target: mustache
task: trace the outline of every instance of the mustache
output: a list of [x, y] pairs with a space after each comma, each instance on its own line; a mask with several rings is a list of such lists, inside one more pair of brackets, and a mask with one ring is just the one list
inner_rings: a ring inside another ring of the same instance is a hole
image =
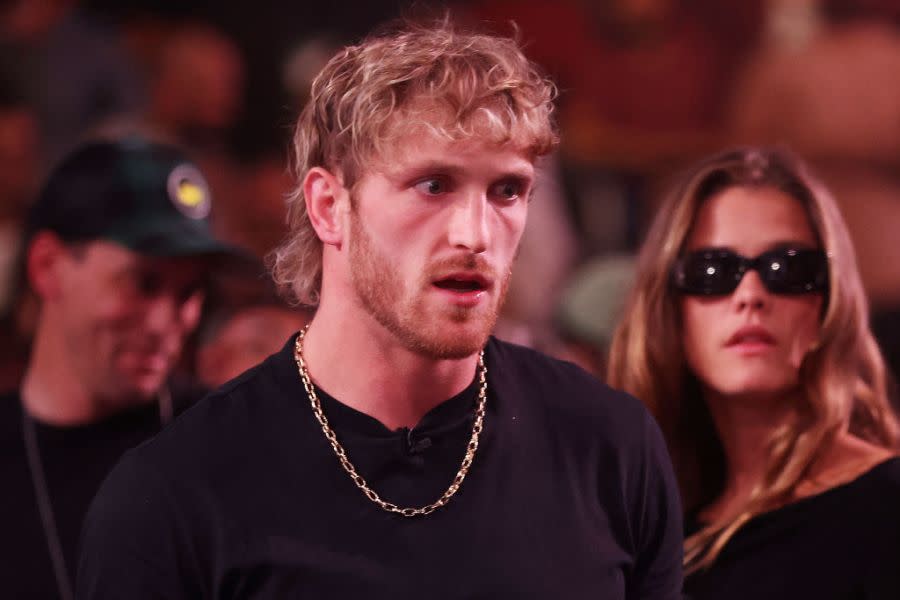
[[457, 271], [465, 271], [474, 272], [486, 279], [493, 281], [500, 279], [498, 271], [482, 256], [475, 254], [466, 254], [440, 259], [435, 261], [430, 264], [428, 270], [429, 278], [439, 277], [445, 274]]

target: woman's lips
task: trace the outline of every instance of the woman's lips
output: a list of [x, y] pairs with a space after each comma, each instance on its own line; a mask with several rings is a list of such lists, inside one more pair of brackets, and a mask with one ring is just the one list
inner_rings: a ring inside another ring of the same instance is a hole
[[757, 354], [769, 351], [776, 345], [776, 339], [768, 330], [761, 326], [752, 325], [742, 327], [735, 332], [728, 340], [725, 345], [728, 349], [735, 350], [743, 354]]

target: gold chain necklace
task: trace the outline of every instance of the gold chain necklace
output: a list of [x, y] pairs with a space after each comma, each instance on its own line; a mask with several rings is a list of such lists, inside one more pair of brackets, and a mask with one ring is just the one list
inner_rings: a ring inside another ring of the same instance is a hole
[[385, 501], [370, 487], [362, 476], [358, 473], [338, 440], [336, 435], [322, 409], [321, 404], [310, 378], [303, 356], [303, 340], [309, 325], [299, 332], [295, 344], [294, 357], [298, 367], [301, 379], [310, 401], [312, 409], [325, 435], [343, 468], [366, 497], [386, 511], [408, 517], [426, 515], [447, 504], [459, 489], [471, 466], [478, 447], [480, 433], [482, 432], [487, 394], [486, 369], [483, 349], [479, 355], [479, 381], [480, 387], [472, 432], [460, 467], [451, 484], [441, 497], [429, 505], [418, 508], [402, 508], [393, 503]]

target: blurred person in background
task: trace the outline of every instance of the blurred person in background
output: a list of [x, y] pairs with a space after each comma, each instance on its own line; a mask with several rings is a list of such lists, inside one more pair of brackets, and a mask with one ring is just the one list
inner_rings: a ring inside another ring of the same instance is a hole
[[26, 336], [21, 335], [13, 304], [18, 282], [17, 259], [21, 246], [22, 230], [29, 205], [32, 201], [39, 181], [39, 164], [40, 158], [38, 125], [35, 113], [8, 81], [0, 83], [0, 338], [4, 342], [0, 347], [0, 390], [8, 390], [18, 386], [28, 355]]
[[[556, 2], [548, 0], [485, 0], [475, 3], [473, 16], [502, 25], [513, 20], [529, 43], [525, 51], [559, 78], [564, 94], [561, 99], [561, 127], [570, 134], [561, 147], [570, 158], [619, 171], [647, 174], [679, 164], [718, 143], [723, 104], [732, 68], [752, 32], [736, 35], [735, 21], [723, 18], [722, 8], [704, 7], [701, 2], [685, 0], [613, 0], [602, 2], [571, 0]], [[733, 6], [735, 14], [752, 13], [748, 10]]]
[[217, 211], [213, 226], [217, 236], [248, 251], [262, 261], [271, 253], [287, 234], [287, 230], [284, 216], [287, 196], [291, 188], [291, 178], [284, 158], [280, 153], [270, 152], [251, 159], [244, 160], [231, 171], [230, 176], [233, 181], [231, 190], [222, 202], [217, 202]]
[[310, 321], [310, 312], [297, 308], [292, 308], [276, 297], [262, 297], [235, 304], [209, 308], [198, 333], [195, 363], [195, 374], [201, 384], [211, 389], [215, 389], [265, 360], [270, 355], [278, 351], [287, 339], [304, 327]]
[[243, 106], [244, 78], [244, 61], [240, 50], [230, 38], [213, 26], [202, 23], [172, 25], [157, 38], [156, 54], [152, 61], [149, 88], [150, 103], [147, 118], [151, 125], [171, 134], [180, 143], [197, 152], [220, 152], [227, 146], [228, 136]]
[[39, 140], [38, 125], [35, 113], [11, 88], [0, 83], [0, 313], [5, 312], [8, 307], [13, 266], [27, 210], [33, 200], [39, 181]]
[[125, 48], [118, 26], [80, 8], [78, 0], [13, 0], [0, 5], [0, 73], [14, 82], [36, 114], [39, 126], [41, 166], [53, 165], [94, 128], [111, 119], [134, 118], [144, 109], [144, 82]]
[[693, 600], [796, 599], [900, 598], [900, 460], [897, 456], [900, 429], [886, 397], [885, 367], [868, 325], [867, 304], [849, 236], [833, 198], [796, 159], [782, 151], [752, 148], [715, 155], [696, 166], [664, 202], [642, 251], [633, 292], [610, 351], [609, 382], [643, 399], [657, 416], [669, 443], [686, 507], [686, 591]]
[[639, 401], [610, 390], [578, 368], [491, 337], [527, 216], [536, 160], [553, 150], [557, 138], [551, 117], [554, 88], [523, 55], [514, 40], [462, 32], [443, 21], [433, 26], [400, 25], [339, 51], [322, 70], [295, 127], [295, 186], [289, 200], [290, 235], [276, 253], [274, 276], [295, 301], [317, 307], [313, 321], [275, 355], [210, 396], [149, 443], [127, 454], [105, 482], [86, 518], [77, 588], [82, 598], [330, 597], [334, 598], [587, 597], [675, 600], [681, 589], [681, 520], [674, 479], [659, 429]]
[[106, 138], [123, 137], [138, 131], [145, 138], [183, 148], [190, 153], [192, 160], [203, 172], [212, 195], [216, 198], [215, 226], [232, 212], [229, 207], [240, 206], [240, 212], [250, 215], [242, 191], [245, 173], [234, 152], [232, 138], [235, 124], [244, 106], [245, 61], [240, 50], [230, 37], [209, 23], [191, 19], [166, 19], [137, 9], [137, 14], [122, 17], [125, 55], [136, 64], [147, 89], [146, 102], [142, 111], [105, 120], [90, 129], [89, 135]]
[[626, 298], [634, 279], [635, 258], [631, 255], [620, 254], [599, 257], [586, 262], [576, 269], [564, 287], [556, 313], [555, 323], [562, 343], [556, 354], [562, 358], [572, 361], [599, 378], [605, 379], [609, 350], [615, 330], [621, 318]]
[[184, 343], [199, 320], [207, 276], [212, 267], [231, 251], [211, 236], [207, 221], [211, 200], [202, 174], [176, 149], [133, 139], [90, 143], [75, 150], [52, 171], [28, 217], [22, 260], [28, 287], [37, 299], [37, 316], [30, 358], [20, 389], [0, 398], [0, 474], [4, 486], [0, 524], [0, 579], [4, 598], [71, 598], [79, 532], [86, 508], [104, 477], [125, 450], [149, 438], [202, 393], [192, 382], [173, 379], [172, 372]]
[[549, 70], [561, 86], [560, 109], [562, 172], [584, 250], [589, 254], [633, 251], [648, 219], [657, 181], [693, 158], [719, 147], [722, 139], [724, 110], [735, 65], [739, 63], [755, 33], [756, 3], [683, 0], [482, 0], [473, 3], [473, 18], [491, 21], [500, 28], [513, 21], [530, 57]]
[[[216, 200], [217, 210], [213, 223], [217, 237], [253, 250], [259, 235], [253, 221], [261, 220], [258, 215], [268, 213], [263, 202], [258, 210], [248, 208], [258, 200], [246, 194], [254, 192], [251, 184], [256, 181], [256, 173], [242, 165], [233, 151], [232, 137], [235, 124], [244, 107], [245, 62], [241, 50], [229, 36], [213, 25], [202, 21], [153, 21], [132, 23], [129, 30], [133, 40], [143, 27], [152, 34], [144, 42], [143, 62], [148, 66], [149, 105], [142, 126], [190, 150], [192, 158], [202, 170]], [[283, 232], [283, 223], [278, 223], [272, 231]]]

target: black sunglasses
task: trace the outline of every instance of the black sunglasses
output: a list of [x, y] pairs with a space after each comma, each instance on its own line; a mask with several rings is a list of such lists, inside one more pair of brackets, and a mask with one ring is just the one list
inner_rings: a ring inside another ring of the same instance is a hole
[[727, 295], [734, 291], [747, 271], [752, 269], [757, 271], [764, 285], [769, 292], [777, 294], [801, 294], [826, 292], [828, 288], [828, 260], [825, 252], [818, 249], [781, 248], [765, 252], [754, 258], [748, 258], [726, 249], [703, 249], [686, 254], [677, 260], [672, 271], [672, 283], [680, 292], [690, 295]]

